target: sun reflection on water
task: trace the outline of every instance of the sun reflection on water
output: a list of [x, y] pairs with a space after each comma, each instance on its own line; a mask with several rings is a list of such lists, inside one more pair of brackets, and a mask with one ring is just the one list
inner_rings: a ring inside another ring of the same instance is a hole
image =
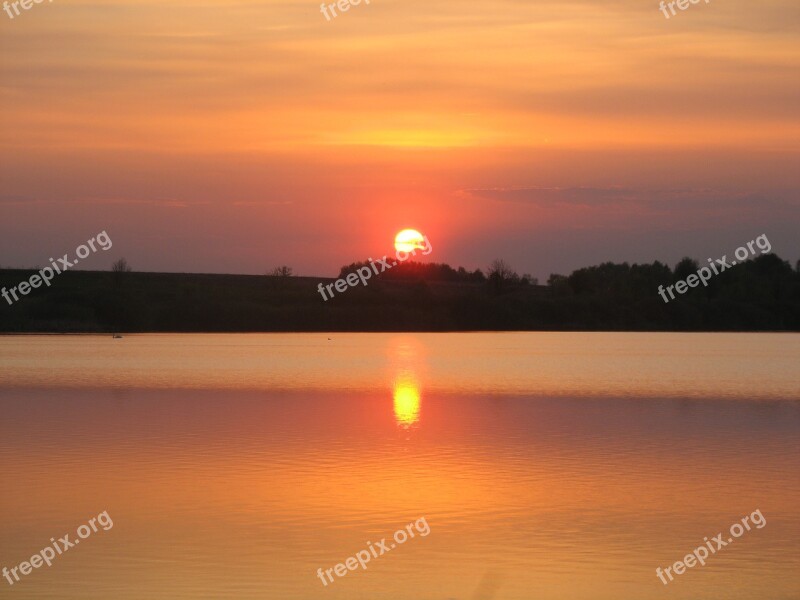
[[418, 422], [420, 411], [420, 393], [417, 384], [410, 377], [404, 376], [396, 380], [394, 386], [394, 408], [395, 418], [398, 424], [403, 427], [408, 428]]
[[393, 394], [393, 401], [394, 415], [397, 426], [403, 429], [409, 429], [418, 426], [420, 420], [421, 406], [421, 389], [420, 378], [424, 370], [425, 352], [424, 346], [413, 336], [400, 335], [391, 338], [387, 348], [387, 356]]

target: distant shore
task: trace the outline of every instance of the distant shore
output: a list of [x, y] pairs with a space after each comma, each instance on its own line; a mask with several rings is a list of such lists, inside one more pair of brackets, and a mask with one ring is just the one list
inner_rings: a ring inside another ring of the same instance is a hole
[[[324, 302], [317, 290], [319, 283], [331, 284], [335, 278], [160, 273], [71, 271], [63, 274], [51, 287], [35, 289], [11, 307], [0, 301], [0, 334], [49, 333], [55, 334], [281, 332], [613, 331], [777, 332], [800, 331], [800, 274], [772, 255], [741, 266], [667, 304], [656, 293], [661, 279], [643, 277], [640, 271], [651, 266], [602, 266], [579, 270], [567, 277], [553, 276], [548, 285], [509, 283], [499, 286], [489, 281], [443, 281], [411, 276], [401, 280], [373, 278], [366, 287], [360, 285]], [[0, 269], [0, 285], [9, 288], [33, 274], [34, 270]]]

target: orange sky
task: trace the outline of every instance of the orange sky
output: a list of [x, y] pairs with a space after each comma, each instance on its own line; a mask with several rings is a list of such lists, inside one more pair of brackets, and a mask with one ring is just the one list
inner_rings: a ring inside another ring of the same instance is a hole
[[328, 22], [314, 0], [194, 3], [181, 0], [108, 0], [101, 4], [59, 0], [37, 4], [12, 20], [0, 11], [0, 266], [34, 266], [106, 229], [115, 248], [84, 267], [105, 270], [113, 257], [126, 256], [136, 269], [260, 273], [285, 262], [304, 275], [333, 275], [340, 265], [389, 251], [395, 231], [412, 226], [429, 235], [434, 251], [430, 259], [481, 268], [498, 255], [518, 269], [541, 277], [606, 260], [675, 261], [685, 254], [719, 256], [765, 232], [780, 256], [793, 260], [800, 256], [797, 225], [800, 221], [800, 5], [794, 0], [710, 0], [665, 19], [656, 1], [558, 2], [476, 2], [371, 0]]

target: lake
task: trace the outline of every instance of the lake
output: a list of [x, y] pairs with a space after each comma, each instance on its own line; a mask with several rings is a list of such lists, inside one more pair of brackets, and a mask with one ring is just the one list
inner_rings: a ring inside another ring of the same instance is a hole
[[[359, 600], [798, 599], [800, 591], [800, 334], [536, 333], [380, 334], [301, 334], [74, 336], [0, 336], [0, 567], [14, 568], [67, 534], [81, 542], [12, 583], [0, 577], [3, 598], [73, 600], [194, 599]], [[725, 545], [680, 575], [673, 565], [722, 532]], [[114, 526], [79, 536], [76, 530], [104, 511]], [[363, 550], [370, 561], [354, 567], [335, 568]], [[750, 515], [747, 528], [733, 540], [729, 527]], [[655, 573], [673, 566], [667, 586]]]

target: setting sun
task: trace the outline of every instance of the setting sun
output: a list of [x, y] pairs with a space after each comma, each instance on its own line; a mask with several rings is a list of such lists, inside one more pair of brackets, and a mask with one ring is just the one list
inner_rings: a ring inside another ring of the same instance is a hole
[[424, 236], [419, 232], [413, 229], [405, 229], [398, 233], [395, 238], [395, 250], [403, 252], [410, 252], [417, 249], [424, 249], [426, 246]]

